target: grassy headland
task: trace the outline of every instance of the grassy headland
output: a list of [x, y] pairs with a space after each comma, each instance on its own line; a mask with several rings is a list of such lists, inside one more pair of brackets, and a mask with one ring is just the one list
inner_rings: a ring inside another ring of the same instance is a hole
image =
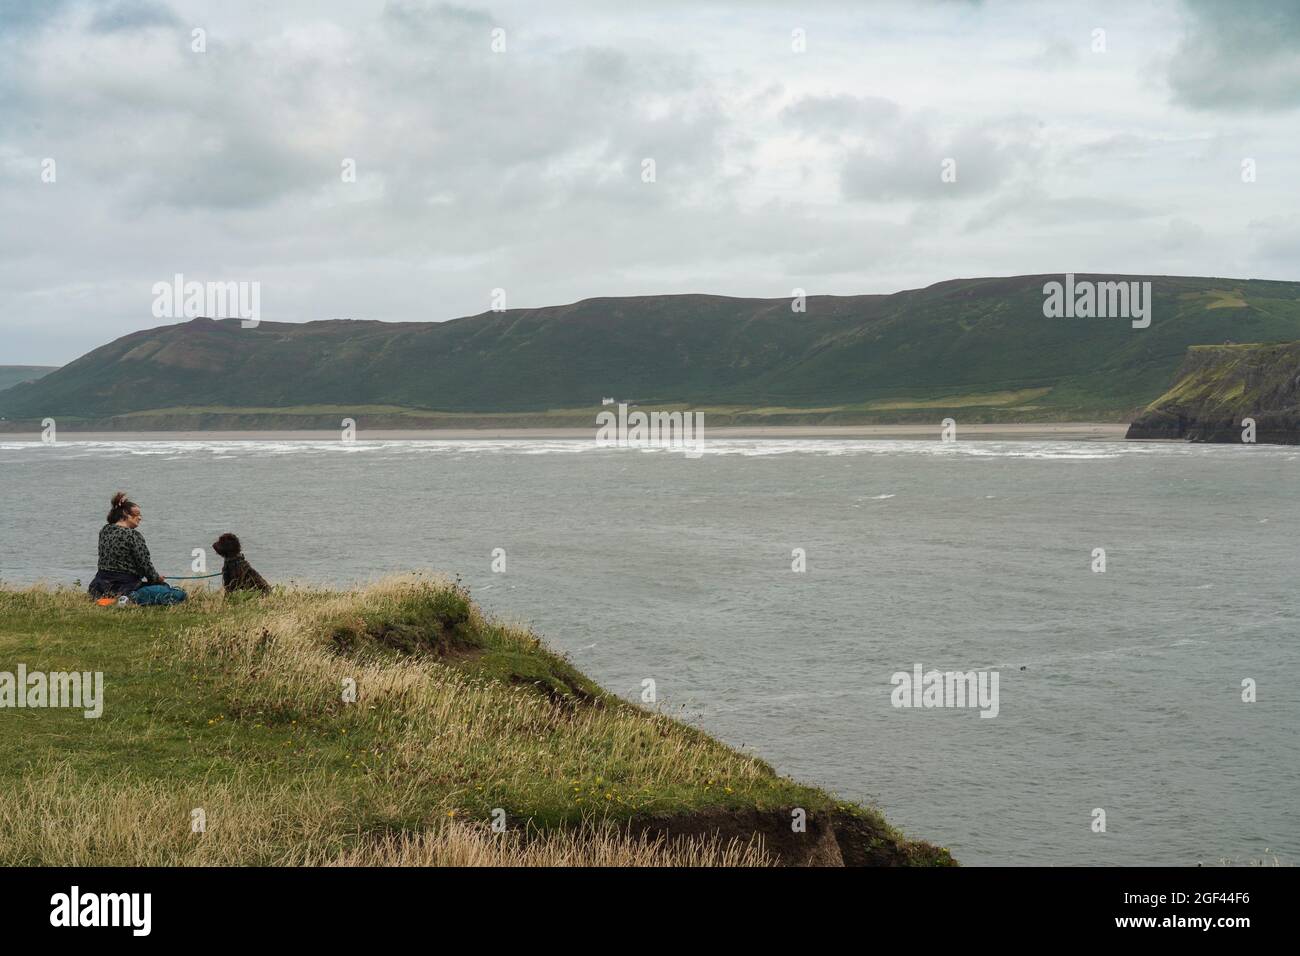
[[1236, 344], [1191, 347], [1170, 389], [1149, 405], [1131, 425], [1127, 437], [1143, 439], [1180, 439], [1205, 442], [1242, 443], [1245, 423], [1249, 420], [1255, 422], [1253, 441], [1264, 443], [1300, 444], [1300, 341], [1280, 344]]
[[[903, 838], [875, 812], [781, 777], [767, 765], [665, 715], [634, 706], [602, 690], [528, 631], [493, 622], [455, 584], [412, 575], [352, 591], [279, 590], [266, 598], [240, 598], [195, 588], [189, 603], [173, 608], [101, 608], [74, 590], [0, 590], [0, 672], [100, 671], [105, 675], [103, 716], [87, 720], [78, 709], [0, 709], [0, 865], [175, 865], [470, 864], [573, 865], [951, 864], [948, 851]], [[806, 833], [790, 827], [795, 807], [807, 812]], [[200, 809], [205, 832], [194, 832]], [[493, 832], [494, 814], [507, 832]]]

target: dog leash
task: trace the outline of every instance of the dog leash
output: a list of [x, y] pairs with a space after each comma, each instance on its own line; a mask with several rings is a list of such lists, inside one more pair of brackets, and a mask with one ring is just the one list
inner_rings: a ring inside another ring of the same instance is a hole
[[210, 578], [220, 576], [222, 572], [214, 572], [216, 573], [202, 575], [188, 576], [169, 576], [165, 579], [169, 581], [176, 580], [194, 580]]

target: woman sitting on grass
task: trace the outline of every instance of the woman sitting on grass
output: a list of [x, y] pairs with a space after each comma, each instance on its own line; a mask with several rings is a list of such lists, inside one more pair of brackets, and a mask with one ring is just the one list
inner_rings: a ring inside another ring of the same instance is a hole
[[142, 512], [138, 505], [128, 499], [125, 492], [117, 492], [112, 498], [111, 509], [99, 534], [98, 549], [98, 571], [89, 586], [89, 594], [95, 598], [126, 596], [136, 604], [176, 604], [186, 600], [186, 591], [166, 585], [165, 578], [154, 569], [143, 535], [137, 530], [142, 520]]

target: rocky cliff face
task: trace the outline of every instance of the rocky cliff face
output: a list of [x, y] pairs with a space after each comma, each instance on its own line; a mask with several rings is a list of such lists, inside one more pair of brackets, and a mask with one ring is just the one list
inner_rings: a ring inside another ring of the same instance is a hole
[[1300, 341], [1277, 345], [1191, 346], [1170, 390], [1146, 408], [1131, 425], [1126, 436], [1131, 439], [1180, 439], [1207, 442], [1242, 442], [1246, 418], [1255, 420], [1255, 440], [1262, 443], [1300, 444]]

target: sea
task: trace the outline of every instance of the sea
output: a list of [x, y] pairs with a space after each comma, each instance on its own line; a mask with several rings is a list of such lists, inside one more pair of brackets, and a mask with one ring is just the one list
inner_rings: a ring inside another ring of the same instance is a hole
[[[711, 439], [697, 458], [670, 448], [600, 447], [593, 440], [59, 440], [51, 444], [0, 439], [0, 581], [84, 586], [95, 572], [96, 538], [113, 491], [124, 488], [143, 508], [142, 530], [161, 573], [190, 575], [196, 548], [217, 571], [210, 545], [222, 531], [239, 534], [250, 562], [273, 583], [353, 585], [417, 569], [461, 578], [488, 613], [531, 628], [609, 690], [637, 703], [652, 687], [655, 706], [765, 760], [779, 772], [879, 808], [903, 833], [948, 847], [964, 865], [1296, 865], [1300, 855], [1300, 448], [1074, 440]], [[922, 692], [934, 674], [976, 675], [986, 696]]]

